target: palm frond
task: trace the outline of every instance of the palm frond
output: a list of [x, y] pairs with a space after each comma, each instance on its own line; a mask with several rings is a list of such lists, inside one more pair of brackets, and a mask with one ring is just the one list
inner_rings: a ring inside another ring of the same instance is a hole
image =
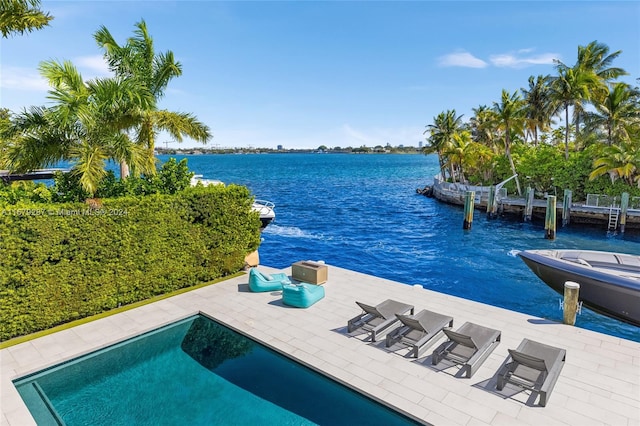
[[106, 174], [105, 167], [105, 162], [109, 158], [102, 147], [85, 142], [74, 148], [73, 156], [77, 161], [72, 169], [71, 174], [79, 177], [79, 181], [83, 189], [92, 196], [95, 192], [100, 182]]
[[198, 120], [191, 114], [187, 113], [178, 113], [165, 110], [160, 110], [153, 113], [155, 125], [160, 129], [167, 131], [177, 142], [182, 142], [184, 136], [187, 136], [197, 141], [205, 143], [212, 137], [209, 127]]

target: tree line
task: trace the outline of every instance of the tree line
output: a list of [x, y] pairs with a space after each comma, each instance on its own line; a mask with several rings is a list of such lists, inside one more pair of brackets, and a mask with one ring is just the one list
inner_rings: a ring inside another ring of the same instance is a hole
[[[528, 86], [512, 92], [503, 88], [499, 102], [495, 101], [491, 106], [483, 105], [473, 109], [473, 116], [465, 123], [454, 109], [441, 112], [425, 130], [427, 145], [422, 151], [426, 154], [437, 153], [442, 177], [454, 182], [496, 183], [508, 176], [498, 171], [502, 162], [508, 162], [510, 175], [521, 175], [520, 168], [525, 157], [548, 156], [550, 147], [563, 151], [564, 163], [558, 163], [562, 167], [571, 167], [573, 156], [588, 156], [592, 165], [587, 178], [593, 180], [608, 174], [613, 184], [618, 178], [628, 185], [640, 184], [640, 89], [616, 79], [629, 74], [623, 69], [612, 65], [623, 51], [611, 52], [606, 44], [596, 41], [578, 47], [576, 63], [572, 66], [555, 59], [555, 75], [529, 76]], [[520, 178], [516, 177], [515, 184], [518, 195], [522, 194]], [[564, 125], [557, 126], [556, 118], [562, 118]], [[529, 175], [536, 172], [528, 169]]]

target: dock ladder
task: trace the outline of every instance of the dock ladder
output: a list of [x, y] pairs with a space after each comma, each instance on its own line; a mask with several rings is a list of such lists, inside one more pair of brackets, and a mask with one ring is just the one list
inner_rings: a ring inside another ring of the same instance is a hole
[[608, 230], [614, 230], [614, 232], [617, 228], [619, 216], [619, 209], [614, 207], [613, 204], [610, 208], [608, 227]]

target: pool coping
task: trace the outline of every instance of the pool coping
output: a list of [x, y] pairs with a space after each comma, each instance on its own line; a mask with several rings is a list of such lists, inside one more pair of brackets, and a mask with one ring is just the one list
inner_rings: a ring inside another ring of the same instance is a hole
[[[640, 425], [640, 343], [550, 321], [329, 265], [329, 279], [324, 285], [327, 297], [307, 309], [290, 308], [282, 304], [281, 292], [251, 293], [248, 289], [248, 275], [240, 276], [3, 349], [0, 353], [1, 425], [35, 424], [11, 381], [15, 379], [199, 313], [209, 317], [303, 364], [425, 423], [438, 424], [601, 424]], [[404, 357], [406, 350], [384, 347], [384, 341], [372, 343], [346, 332], [346, 321], [360, 312], [354, 301], [375, 304], [388, 298], [409, 302], [419, 310], [424, 308], [455, 317], [454, 329], [469, 320], [502, 331], [502, 341], [471, 379], [456, 377], [456, 368], [435, 368], [430, 365], [429, 353], [416, 360]], [[495, 374], [506, 357], [508, 348], [515, 348], [524, 337], [567, 349], [567, 361], [546, 407], [537, 407], [527, 393], [500, 393], [495, 390]], [[275, 269], [261, 266], [265, 272], [280, 272]], [[282, 270], [290, 275], [291, 269]]]

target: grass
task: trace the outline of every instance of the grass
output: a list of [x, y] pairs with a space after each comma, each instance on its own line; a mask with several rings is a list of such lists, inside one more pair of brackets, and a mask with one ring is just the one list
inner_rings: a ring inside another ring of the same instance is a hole
[[244, 272], [240, 272], [215, 280], [188, 287], [148, 299], [123, 306], [88, 317], [62, 324], [48, 329], [22, 336], [16, 337], [0, 343], [0, 349], [6, 348], [45, 336], [78, 326], [83, 324], [88, 323], [149, 304], [181, 294], [201, 288], [216, 284], [236, 277], [246, 273]]

